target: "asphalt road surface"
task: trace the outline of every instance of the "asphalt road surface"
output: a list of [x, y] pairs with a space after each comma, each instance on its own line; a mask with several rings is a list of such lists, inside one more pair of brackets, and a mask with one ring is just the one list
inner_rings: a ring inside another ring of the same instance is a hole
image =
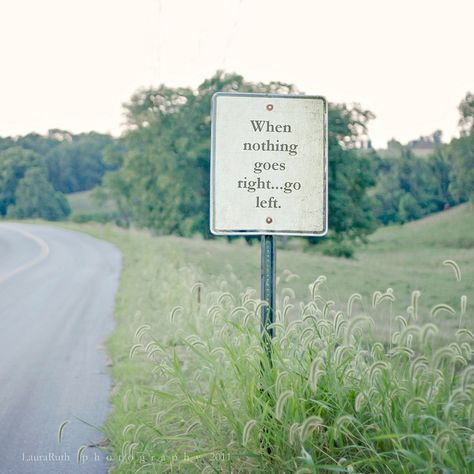
[[[121, 263], [121, 256], [118, 250], [110, 244], [83, 234], [46, 226], [0, 223], [0, 474], [43, 474], [105, 473], [109, 464], [104, 451], [96, 447], [90, 447], [82, 451], [80, 447], [94, 445], [103, 440], [103, 433], [89, 425], [100, 427], [106, 419], [111, 382], [106, 367], [106, 355], [103, 344], [113, 327], [113, 309]], [[61, 443], [57, 436], [63, 425]], [[78, 464], [77, 459], [78, 452], [83, 452]]]

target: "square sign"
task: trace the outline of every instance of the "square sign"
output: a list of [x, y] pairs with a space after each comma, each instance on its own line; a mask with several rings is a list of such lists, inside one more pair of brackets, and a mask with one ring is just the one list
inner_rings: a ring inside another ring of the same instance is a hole
[[213, 96], [211, 166], [211, 207], [210, 211], [211, 233], [218, 235], [267, 234], [321, 236], [327, 233], [327, 102], [323, 97], [295, 95], [256, 94], [238, 93], [217, 93]]

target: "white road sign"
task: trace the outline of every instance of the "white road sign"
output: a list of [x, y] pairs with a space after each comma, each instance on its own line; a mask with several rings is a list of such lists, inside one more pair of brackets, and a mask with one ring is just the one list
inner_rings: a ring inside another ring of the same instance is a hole
[[228, 93], [218, 93], [213, 96], [212, 111], [211, 186], [210, 232], [219, 235], [248, 234], [323, 235], [327, 232], [327, 101], [322, 97], [295, 95]]

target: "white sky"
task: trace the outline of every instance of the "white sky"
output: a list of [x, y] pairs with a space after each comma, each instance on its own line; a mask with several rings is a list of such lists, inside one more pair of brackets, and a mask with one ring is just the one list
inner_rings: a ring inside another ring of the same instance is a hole
[[138, 87], [165, 84], [171, 86], [196, 86], [219, 69], [238, 73], [253, 81], [278, 80], [293, 83], [303, 92], [324, 95], [332, 102], [359, 102], [378, 116], [370, 125], [370, 134], [376, 146], [383, 146], [393, 136], [403, 142], [442, 128], [446, 140], [457, 134], [458, 104], [468, 90], [474, 91], [473, 0], [285, 0], [0, 0], [0, 136], [24, 134], [33, 131], [44, 133], [50, 128], [61, 128], [76, 132], [94, 130], [119, 134], [124, 120], [122, 106]]

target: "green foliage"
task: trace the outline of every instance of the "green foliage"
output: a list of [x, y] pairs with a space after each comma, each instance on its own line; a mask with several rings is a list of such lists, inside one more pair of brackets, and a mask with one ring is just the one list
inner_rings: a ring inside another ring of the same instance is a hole
[[15, 191], [15, 203], [8, 206], [7, 211], [7, 217], [19, 219], [30, 218], [40, 218], [48, 220], [57, 220], [64, 219], [71, 212], [67, 201], [63, 194], [54, 190], [53, 186], [48, 182], [46, 171], [44, 167], [37, 166], [28, 168], [23, 176], [19, 181]]
[[403, 223], [420, 218], [429, 214], [443, 209], [458, 202], [451, 194], [449, 190], [450, 182], [450, 163], [443, 150], [440, 146], [430, 158], [422, 158], [415, 156], [408, 147], [400, 147], [400, 157], [384, 159], [379, 164], [379, 170], [376, 187], [374, 191], [375, 207], [375, 213], [379, 221], [384, 224], [393, 223]]
[[[125, 266], [118, 298], [118, 328], [110, 343], [116, 389], [113, 398], [114, 412], [106, 427], [118, 473], [144, 472], [256, 472], [342, 472], [386, 473], [439, 472], [471, 472], [474, 460], [471, 451], [473, 384], [472, 360], [474, 343], [468, 331], [461, 330], [444, 346], [437, 345], [437, 327], [446, 316], [452, 318], [453, 334], [469, 317], [462, 299], [453, 316], [447, 304], [435, 305], [430, 313], [420, 302], [420, 295], [415, 291], [404, 313], [394, 313], [395, 293], [389, 289], [361, 297], [354, 293], [343, 306], [327, 299], [331, 286], [321, 276], [312, 285], [303, 305], [293, 296], [298, 277], [288, 270], [280, 273], [279, 306], [277, 336], [273, 346], [274, 364], [270, 367], [260, 343], [258, 300], [228, 267], [226, 281], [220, 276], [206, 279], [180, 251], [186, 244], [194, 254], [199, 253], [193, 240], [153, 238], [141, 234], [140, 246], [131, 243], [139, 234], [119, 232], [114, 238], [125, 252]], [[215, 260], [216, 266], [223, 267], [222, 249], [230, 247], [219, 243], [196, 241], [209, 249], [201, 260]], [[373, 332], [371, 318], [390, 329], [389, 339], [383, 344], [370, 338]], [[352, 261], [338, 277], [341, 281], [356, 266]], [[242, 252], [235, 251], [237, 260], [242, 260]], [[340, 264], [331, 259], [330, 268]], [[308, 266], [308, 255], [301, 266]], [[385, 314], [393, 315], [388, 323]]]
[[[107, 168], [103, 156], [107, 147], [114, 147], [114, 139], [110, 136], [93, 132], [74, 135], [64, 132], [58, 144], [45, 155], [49, 178], [55, 189], [65, 193], [69, 193], [87, 190], [99, 185]], [[59, 139], [56, 133], [55, 137]]]
[[[188, 236], [198, 233], [208, 237], [209, 205], [210, 106], [212, 95], [218, 91], [258, 92], [287, 94], [295, 91], [293, 86], [277, 82], [255, 84], [245, 81], [241, 75], [218, 73], [199, 86], [196, 92], [187, 88], [170, 88], [163, 86], [157, 89], [145, 89], [137, 92], [126, 106], [129, 130], [123, 142], [126, 149], [120, 169], [107, 175], [104, 180], [105, 189], [116, 201], [122, 213], [139, 226], [149, 228], [160, 234], [174, 234]], [[330, 139], [329, 143], [330, 171], [329, 215], [332, 229], [337, 234], [352, 239], [365, 236], [375, 228], [370, 203], [366, 195], [366, 189], [374, 183], [369, 158], [360, 156], [352, 149], [362, 133], [366, 131], [366, 121], [372, 117], [367, 111], [342, 105], [331, 105], [329, 117]]]
[[345, 241], [328, 240], [322, 247], [322, 251], [323, 255], [338, 257], [351, 258], [354, 256], [354, 247]]
[[57, 191], [68, 193], [91, 189], [100, 183], [105, 172], [117, 168], [114, 163], [106, 164], [104, 155], [112, 155], [121, 145], [109, 135], [101, 134], [95, 132], [75, 134], [60, 129], [53, 129], [45, 136], [36, 133], [32, 133], [16, 138], [0, 138], [0, 151], [17, 147], [33, 152], [38, 155], [47, 167], [49, 180]]
[[19, 182], [24, 177], [27, 170], [31, 168], [41, 168], [45, 170], [41, 156], [31, 151], [16, 146], [7, 148], [0, 152], [0, 215], [6, 215], [8, 207], [15, 203], [16, 190]]
[[[465, 326], [473, 332], [472, 303], [474, 214], [468, 204], [406, 225], [380, 227], [359, 250], [357, 259], [348, 260], [279, 249], [278, 262], [278, 337], [275, 345], [276, 363], [261, 379], [259, 361], [266, 362], [258, 342], [258, 311], [254, 313], [255, 295], [248, 287], [257, 287], [259, 279], [259, 250], [240, 241], [232, 243], [155, 236], [135, 230], [125, 231], [102, 225], [72, 226], [75, 230], [92, 231], [96, 237], [108, 239], [122, 250], [124, 264], [116, 306], [117, 327], [108, 342], [115, 387], [112, 397], [112, 410], [105, 429], [117, 474], [136, 472], [237, 472], [327, 472], [321, 465], [326, 461], [333, 470], [353, 473], [472, 472], [472, 449], [468, 446], [474, 425], [465, 418], [472, 408], [472, 358], [468, 370], [454, 353], [465, 358], [473, 347], [468, 331], [456, 332]], [[308, 290], [308, 285], [319, 273], [329, 276], [327, 283], [321, 279]], [[316, 465], [305, 465], [306, 451]], [[443, 259], [456, 260], [461, 271], [451, 264]], [[276, 447], [268, 453], [269, 440]]]
[[428, 158], [415, 157], [409, 147], [397, 146], [397, 156], [380, 160], [376, 188], [374, 193], [375, 201], [375, 213], [379, 221], [384, 224], [393, 223], [404, 223], [408, 221], [418, 219], [428, 214], [445, 209], [453, 205], [474, 199], [474, 96], [468, 92], [459, 106], [461, 117], [459, 123], [461, 130], [461, 137], [453, 139], [449, 144], [441, 145], [441, 131], [436, 131], [433, 135], [433, 142], [437, 145], [434, 152]]
[[260, 84], [256, 85], [245, 82], [241, 76], [218, 74], [202, 84], [196, 92], [186, 88], [173, 89], [163, 86], [157, 89], [148, 89], [137, 92], [126, 107], [129, 131], [124, 141], [126, 149], [121, 170], [107, 175], [104, 181], [108, 193], [116, 200], [118, 208], [139, 226], [150, 228], [161, 234], [173, 234], [189, 236], [198, 233], [208, 237], [209, 205], [210, 106], [211, 98], [215, 91], [232, 91], [290, 92], [292, 87], [280, 83]]
[[459, 109], [461, 116], [459, 124], [461, 128], [461, 137], [453, 140], [447, 148], [447, 153], [452, 163], [452, 179], [451, 192], [460, 200], [469, 200], [474, 203], [474, 95], [468, 92], [460, 104]]
[[[348, 312], [329, 309], [331, 304], [320, 295], [318, 287], [325, 280], [320, 277], [312, 286], [312, 300], [302, 308], [299, 319], [290, 321], [285, 318], [286, 308], [282, 307], [272, 348], [273, 365], [268, 362], [259, 331], [259, 303], [246, 291], [238, 300], [226, 292], [211, 292], [200, 309], [192, 300], [170, 311], [173, 338], [161, 338], [148, 326], [139, 326], [135, 333], [135, 344], [130, 347], [130, 358], [146, 360], [155, 373], [150, 405], [141, 411], [141, 423], [122, 432], [123, 447], [134, 443], [134, 458], [161, 472], [208, 472], [228, 470], [234, 472], [297, 472], [326, 472], [330, 471], [375, 473], [450, 472], [470, 472], [474, 467], [471, 445], [473, 429], [474, 372], [469, 364], [474, 354], [473, 335], [467, 331], [458, 331], [456, 339], [448, 346], [435, 348], [432, 341], [437, 329], [435, 324], [419, 325], [413, 312], [398, 319], [390, 346], [368, 341], [372, 319], [353, 310], [354, 295], [349, 299]], [[393, 292], [376, 294], [373, 307], [394, 298]], [[118, 468], [132, 470], [140, 465], [128, 460]], [[179, 453], [178, 460], [172, 467], [166, 460], [170, 453]], [[154, 424], [147, 422], [147, 413], [159, 413]]]
[[468, 92], [461, 102], [458, 108], [460, 115], [459, 124], [461, 131], [463, 135], [471, 134], [474, 130], [474, 94]]

